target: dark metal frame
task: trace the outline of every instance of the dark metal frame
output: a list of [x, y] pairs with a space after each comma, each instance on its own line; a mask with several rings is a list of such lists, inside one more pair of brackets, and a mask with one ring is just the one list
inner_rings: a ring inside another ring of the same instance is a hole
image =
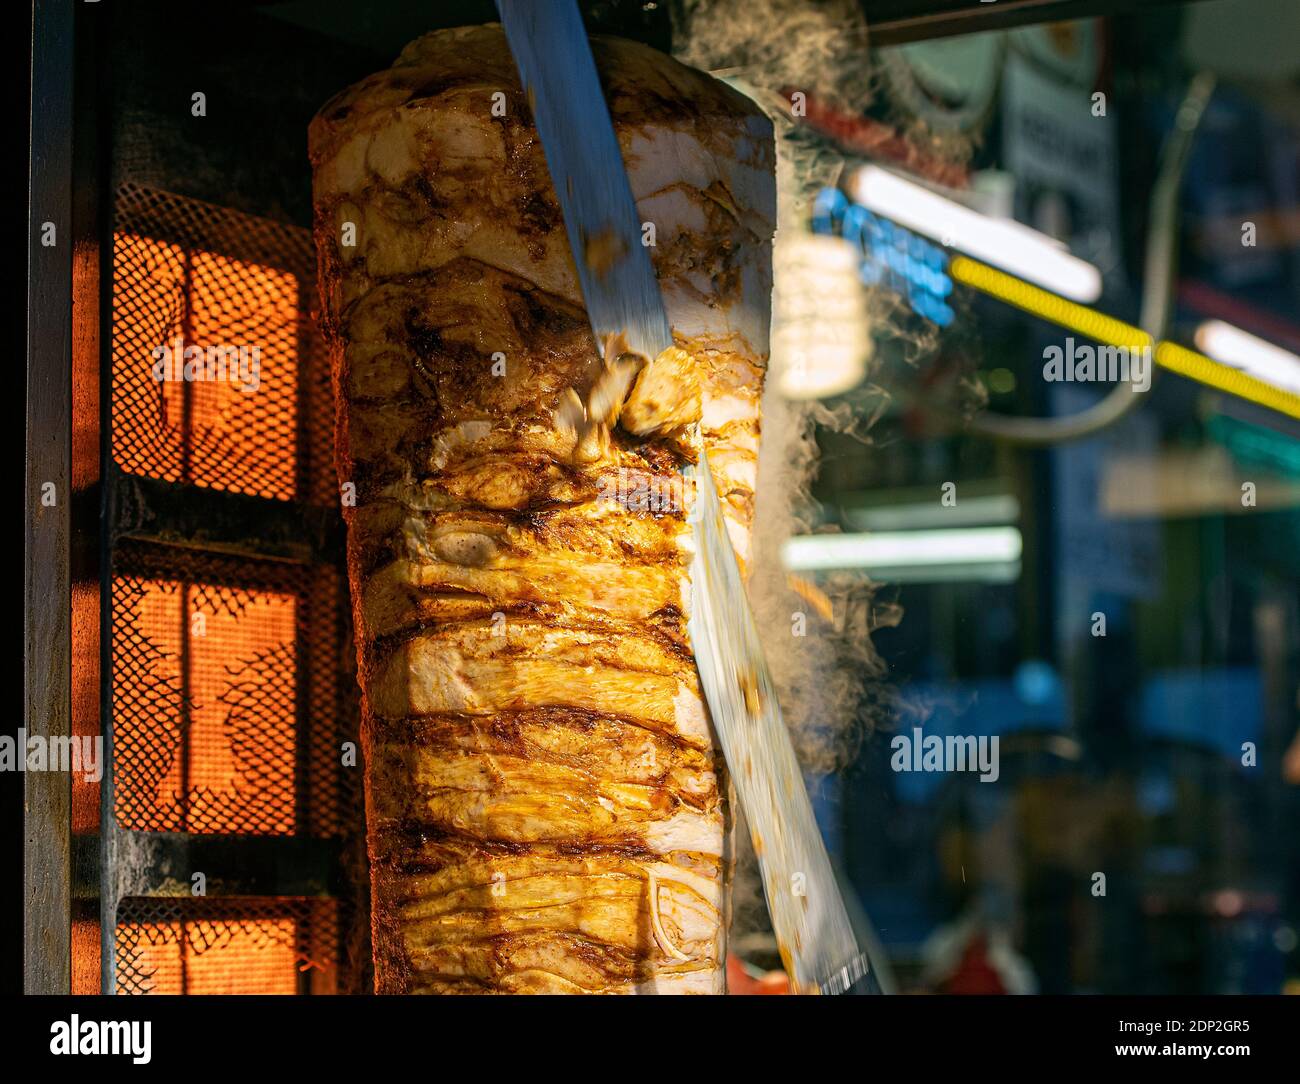
[[[128, 539], [193, 549], [198, 553], [232, 555], [249, 560], [249, 576], [240, 585], [256, 586], [260, 578], [253, 561], [270, 558], [304, 565], [341, 563], [341, 524], [337, 511], [312, 505], [304, 497], [288, 502], [159, 480], [126, 473], [112, 459], [111, 413], [106, 391], [100, 442], [104, 473], [102, 608], [105, 616], [100, 655], [104, 676], [101, 709], [107, 746], [111, 749], [113, 705], [111, 582], [111, 557], [121, 542]], [[118, 905], [124, 899], [165, 895], [200, 869], [208, 876], [208, 901], [242, 897], [347, 896], [346, 885], [341, 883], [339, 841], [305, 836], [216, 835], [130, 830], [117, 825], [112, 753], [108, 755], [101, 794], [99, 883], [101, 936], [101, 993], [116, 993], [116, 934]], [[107, 308], [99, 355], [102, 374], [110, 373], [113, 273], [111, 256], [112, 214], [105, 208], [103, 291]], [[304, 758], [309, 734], [304, 730], [298, 734], [298, 756]], [[305, 700], [304, 675], [299, 667], [299, 705]], [[304, 994], [311, 976], [303, 974]], [[296, 804], [301, 819], [301, 791]]]
[[[100, 210], [96, 218], [101, 248], [102, 319], [94, 360], [105, 383], [98, 436], [102, 472], [101, 551], [97, 584], [102, 612], [99, 658], [102, 674], [99, 711], [104, 724], [107, 761], [100, 797], [100, 859], [93, 888], [100, 900], [100, 992], [116, 993], [116, 918], [120, 900], [163, 895], [201, 869], [208, 877], [208, 898], [333, 896], [348, 905], [349, 886], [343, 882], [340, 840], [305, 836], [213, 835], [125, 830], [117, 824], [112, 752], [113, 711], [111, 558], [121, 540], [130, 539], [191, 548], [201, 553], [335, 566], [342, 562], [342, 529], [338, 509], [315, 506], [301, 485], [297, 500], [288, 502], [156, 480], [125, 473], [112, 458], [112, 414], [108, 384], [112, 361], [114, 194], [123, 181], [153, 180], [160, 169], [175, 172], [179, 183], [201, 188], [231, 170], [230, 152], [221, 146], [185, 144], [185, 135], [172, 130], [165, 155], [146, 145], [152, 128], [142, 129], [136, 119], [122, 126], [123, 105], [112, 96], [109, 122], [99, 126], [114, 142], [99, 149], [96, 181]], [[279, 192], [265, 194], [266, 208], [258, 204], [262, 194], [247, 183], [236, 201], [240, 209], [265, 214], [281, 207]], [[226, 65], [241, 63], [267, 71], [266, 57], [250, 46], [236, 61], [220, 56], [214, 89], [225, 89]], [[112, 33], [97, 26], [99, 40], [118, 44], [128, 38], [132, 49], [147, 49], [132, 27]], [[151, 96], [155, 89], [123, 88], [136, 108], [164, 110]], [[190, 190], [186, 195], [221, 197], [223, 192]], [[172, 155], [189, 164], [178, 170], [168, 164]], [[300, 757], [309, 735], [299, 732]], [[310, 976], [303, 976], [303, 993], [308, 991]]]
[[956, 35], [1004, 29], [1040, 23], [1075, 20], [1113, 15], [1136, 15], [1145, 10], [1198, 1], [1194, 0], [859, 0], [868, 21], [869, 44], [873, 46], [889, 46]]

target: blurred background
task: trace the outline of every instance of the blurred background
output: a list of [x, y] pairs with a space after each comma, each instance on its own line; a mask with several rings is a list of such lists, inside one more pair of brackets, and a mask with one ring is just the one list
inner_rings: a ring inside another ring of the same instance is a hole
[[[803, 188], [778, 241], [778, 326], [773, 366], [789, 397], [804, 401], [820, 453], [806, 533], [783, 548], [786, 569], [823, 594], [834, 625], [846, 575], [874, 580], [866, 617], [877, 657], [863, 667], [857, 731], [818, 785], [822, 825], [880, 943], [876, 953], [894, 989], [921, 992], [1300, 992], [1300, 409], [1300, 6], [1289, 0], [1219, 0], [861, 50], [871, 31], [840, 10], [816, 87], [790, 72], [783, 94], [804, 88], [809, 120], [787, 128]], [[1045, 349], [1076, 344], [1158, 343], [1152, 389], [1136, 396], [1106, 383], [1045, 380]], [[892, 770], [892, 736], [999, 735], [1001, 777]], [[1071, 417], [1091, 408], [1114, 417], [1082, 436], [1000, 419]], [[824, 279], [808, 298], [782, 297], [782, 252]], [[762, 57], [753, 42], [730, 46], [742, 80]], [[862, 293], [841, 312], [837, 290], [856, 273]], [[1186, 129], [1180, 170], [1172, 134]]]

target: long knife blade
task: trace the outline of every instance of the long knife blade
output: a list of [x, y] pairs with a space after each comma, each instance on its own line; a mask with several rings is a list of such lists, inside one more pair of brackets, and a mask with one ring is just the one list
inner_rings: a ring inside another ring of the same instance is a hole
[[[691, 516], [695, 550], [692, 561], [689, 631], [710, 714], [753, 839], [778, 947], [795, 991], [842, 993], [867, 974], [867, 960], [857, 943], [815, 818], [776, 695], [732, 546], [727, 535], [705, 453], [694, 470], [696, 494]], [[624, 333], [631, 348], [652, 358], [674, 342], [649, 254], [641, 242], [641, 227], [628, 177], [575, 0], [497, 0], [503, 24], [530, 105], [562, 209], [589, 316], [598, 345], [608, 333]]]
[[674, 343], [648, 253], [641, 241], [641, 226], [622, 157], [581, 17], [573, 0], [500, 0], [498, 8], [544, 150], [563, 213], [589, 316], [599, 344], [608, 333], [624, 333], [631, 348], [651, 358]]

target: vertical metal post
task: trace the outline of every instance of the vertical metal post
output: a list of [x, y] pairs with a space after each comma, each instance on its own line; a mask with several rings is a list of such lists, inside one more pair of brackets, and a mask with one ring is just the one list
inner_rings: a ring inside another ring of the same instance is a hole
[[[28, 226], [28, 333], [27, 348], [24, 594], [24, 721], [27, 734], [65, 747], [71, 735], [71, 550], [72, 482], [71, 387], [73, 226], [72, 219], [72, 110], [74, 45], [72, 0], [35, 0], [33, 11]], [[24, 988], [27, 993], [67, 993], [71, 982], [71, 774], [47, 770], [26, 772], [24, 778]]]

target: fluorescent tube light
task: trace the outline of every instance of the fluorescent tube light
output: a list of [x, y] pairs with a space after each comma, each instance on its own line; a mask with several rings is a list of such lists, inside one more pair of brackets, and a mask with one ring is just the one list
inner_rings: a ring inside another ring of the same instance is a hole
[[1016, 569], [1022, 550], [1021, 534], [1015, 527], [987, 527], [977, 528], [799, 536], [787, 540], [782, 550], [785, 567], [792, 572], [862, 569], [894, 582], [915, 582], [986, 578], [985, 571], [1000, 581]]
[[1195, 343], [1202, 352], [1227, 365], [1241, 370], [1272, 385], [1300, 394], [1300, 357], [1295, 354], [1220, 320], [1210, 320], [1200, 324], [1195, 333]]
[[[1043, 319], [1078, 332], [1104, 344], [1140, 348], [1151, 346], [1151, 338], [1142, 330], [1085, 306], [1074, 303], [1001, 271], [965, 256], [957, 256], [950, 263], [950, 273], [955, 282], [981, 291]], [[1249, 372], [1217, 361], [1207, 355], [1167, 341], [1155, 344], [1155, 362], [1163, 368], [1211, 388], [1231, 394], [1300, 420], [1300, 394]]]
[[944, 506], [935, 501], [869, 505], [845, 505], [841, 511], [847, 525], [863, 531], [902, 531], [934, 528], [938, 529], [1016, 523], [1020, 512], [1018, 499], [1010, 494], [991, 494], [976, 496], [964, 496], [956, 505]]
[[877, 166], [865, 166], [856, 173], [851, 186], [856, 202], [904, 227], [933, 238], [1066, 297], [1083, 302], [1093, 302], [1101, 296], [1102, 278], [1098, 268], [1070, 254], [1062, 244], [1035, 230], [1011, 220], [991, 218]]

